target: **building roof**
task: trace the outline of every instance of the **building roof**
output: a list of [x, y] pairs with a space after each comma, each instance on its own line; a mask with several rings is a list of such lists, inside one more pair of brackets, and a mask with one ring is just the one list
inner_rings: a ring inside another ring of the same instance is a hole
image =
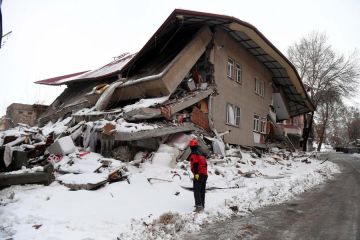
[[131, 54], [127, 53], [122, 55], [113, 61], [98, 69], [90, 71], [86, 71], [65, 75], [56, 77], [42, 80], [36, 82], [34, 82], [38, 84], [51, 85], [62, 85], [80, 81], [92, 80], [102, 78], [104, 78], [108, 76], [115, 75], [121, 71], [122, 67], [126, 65], [132, 58], [135, 54]]
[[61, 85], [58, 83], [60, 83], [65, 80], [65, 81], [71, 79], [76, 79], [78, 76], [88, 72], [90, 71], [81, 71], [83, 72], [79, 72], [65, 75], [51, 78], [37, 81], [35, 83], [39, 84], [50, 85]]

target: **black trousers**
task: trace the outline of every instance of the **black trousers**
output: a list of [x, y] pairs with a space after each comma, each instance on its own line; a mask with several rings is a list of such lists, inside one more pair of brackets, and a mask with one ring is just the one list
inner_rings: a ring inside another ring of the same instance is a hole
[[206, 186], [207, 176], [200, 173], [199, 180], [196, 180], [194, 177], [193, 184], [195, 203], [196, 206], [201, 206], [205, 207], [205, 196]]

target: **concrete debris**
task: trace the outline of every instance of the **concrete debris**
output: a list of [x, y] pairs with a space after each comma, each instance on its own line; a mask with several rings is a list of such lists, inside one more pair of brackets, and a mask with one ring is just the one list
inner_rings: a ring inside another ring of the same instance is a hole
[[130, 184], [129, 178], [129, 174], [127, 174], [124, 168], [119, 168], [109, 174], [107, 179], [110, 183], [112, 182], [116, 182], [125, 180]]
[[213, 144], [212, 142], [213, 150], [214, 153], [224, 157], [226, 156], [225, 150], [225, 146], [224, 142], [219, 139], [214, 139]]
[[120, 160], [124, 162], [128, 162], [133, 159], [134, 155], [134, 154], [131, 149], [130, 146], [126, 145], [121, 145], [123, 146], [119, 146], [113, 149], [111, 154], [114, 159]]
[[75, 151], [76, 148], [72, 139], [70, 136], [65, 136], [67, 137], [63, 137], [57, 140], [51, 145], [49, 147], [47, 150], [50, 154], [57, 154], [66, 155]]
[[52, 164], [47, 164], [43, 169], [43, 171], [37, 171], [26, 173], [1, 173], [0, 176], [0, 188], [2, 188], [13, 185], [30, 184], [32, 183], [49, 185], [54, 179], [53, 172], [54, 168], [53, 168]]
[[106, 184], [109, 181], [105, 180], [103, 180], [96, 183], [79, 184], [73, 183], [61, 183], [65, 186], [69, 188], [69, 189], [74, 191], [79, 190], [95, 190]]
[[104, 127], [103, 128], [103, 134], [111, 136], [109, 135], [112, 135], [114, 130], [115, 130], [116, 126], [115, 124], [111, 123], [106, 123]]
[[251, 171], [243, 173], [243, 176], [247, 178], [253, 178], [258, 176], [262, 176], [262, 175], [259, 171], [255, 170], [257, 171]]

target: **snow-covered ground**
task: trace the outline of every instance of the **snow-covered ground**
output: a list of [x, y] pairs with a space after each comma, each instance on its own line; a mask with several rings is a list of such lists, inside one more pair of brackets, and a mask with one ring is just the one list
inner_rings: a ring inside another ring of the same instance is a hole
[[[94, 153], [84, 155], [68, 156], [55, 164], [56, 168], [73, 173], [57, 176], [57, 180], [48, 186], [36, 185], [13, 186], [0, 191], [0, 239], [11, 238], [15, 240], [68, 239], [107, 239], [175, 239], [178, 232], [199, 230], [203, 224], [221, 220], [236, 214], [246, 214], [257, 208], [287, 200], [304, 191], [331, 178], [333, 174], [340, 171], [337, 165], [328, 161], [322, 164], [319, 160], [309, 159], [311, 163], [301, 162], [306, 156], [291, 157], [286, 161], [278, 154], [270, 153], [260, 158], [255, 158], [248, 153], [242, 153], [242, 157], [238, 157], [239, 149], [227, 150], [228, 158], [212, 158], [208, 160], [209, 172], [208, 187], [240, 187], [231, 189], [217, 189], [206, 192], [206, 207], [204, 213], [193, 213], [194, 204], [193, 193], [182, 187], [191, 187], [192, 183], [189, 174], [189, 167], [187, 162], [174, 163], [178, 149], [163, 144], [152, 160], [137, 165], [125, 164], [128, 171], [130, 184], [126, 181], [108, 183], [102, 188], [90, 191], [86, 190], [73, 191], [58, 182], [83, 183], [105, 179], [110, 170], [95, 175], [93, 171], [100, 166], [101, 156]], [[110, 160], [112, 168], [124, 166], [120, 161]], [[71, 158], [71, 165], [67, 165]]]

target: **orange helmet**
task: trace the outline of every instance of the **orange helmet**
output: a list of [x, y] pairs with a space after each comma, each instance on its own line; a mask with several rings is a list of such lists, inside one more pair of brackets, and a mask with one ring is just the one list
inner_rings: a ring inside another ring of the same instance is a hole
[[192, 139], [191, 141], [190, 139], [189, 146], [191, 147], [198, 146], [198, 141], [196, 139]]

